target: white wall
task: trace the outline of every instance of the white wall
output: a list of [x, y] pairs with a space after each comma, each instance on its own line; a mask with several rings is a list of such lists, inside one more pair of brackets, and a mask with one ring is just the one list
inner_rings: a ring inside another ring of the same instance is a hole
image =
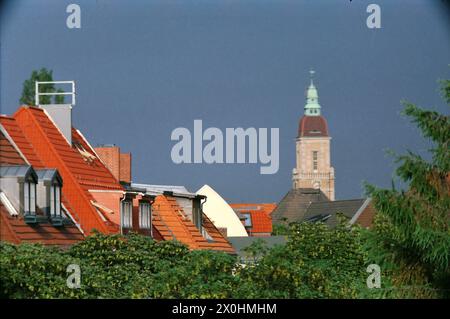
[[244, 226], [234, 211], [222, 197], [208, 185], [205, 185], [197, 191], [197, 194], [207, 196], [207, 200], [203, 207], [203, 211], [213, 223], [216, 227], [225, 228], [227, 229], [227, 237], [239, 237], [248, 236]]

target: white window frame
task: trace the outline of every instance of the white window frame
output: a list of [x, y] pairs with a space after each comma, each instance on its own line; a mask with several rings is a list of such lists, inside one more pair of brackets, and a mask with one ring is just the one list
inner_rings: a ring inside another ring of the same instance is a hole
[[24, 213], [27, 214], [31, 214], [35, 215], [36, 213], [36, 183], [35, 183], [31, 181], [25, 181], [23, 185], [24, 189]]
[[121, 213], [122, 227], [124, 228], [131, 229], [132, 227], [132, 201], [130, 200], [124, 200], [126, 201], [122, 201], [121, 209], [122, 209]]
[[150, 203], [146, 202], [140, 202], [139, 205], [139, 227], [142, 229], [151, 229], [151, 208]]
[[50, 214], [52, 217], [61, 216], [61, 186], [54, 184], [56, 185], [51, 185], [50, 190]]

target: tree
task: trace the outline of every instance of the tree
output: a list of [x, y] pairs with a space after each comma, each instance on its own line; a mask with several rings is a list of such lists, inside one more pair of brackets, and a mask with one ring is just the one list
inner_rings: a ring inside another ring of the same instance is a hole
[[[409, 152], [404, 155], [395, 155], [395, 160], [399, 165], [396, 171], [396, 175], [407, 184], [408, 190], [396, 189], [394, 185], [391, 189], [380, 189], [371, 185], [366, 185], [367, 192], [373, 199], [376, 208], [379, 213], [372, 232], [368, 233], [368, 248], [373, 258], [387, 272], [392, 273], [395, 286], [405, 290], [398, 290], [399, 295], [403, 297], [448, 297], [450, 293], [450, 173], [450, 123], [448, 115], [440, 114], [438, 112], [422, 109], [409, 102], [403, 102], [405, 107], [403, 113], [411, 118], [413, 123], [417, 124], [425, 138], [430, 139], [433, 145], [431, 152], [431, 160], [427, 161], [419, 155]], [[450, 80], [441, 81], [444, 100], [450, 105]]]
[[238, 272], [239, 284], [233, 296], [239, 298], [357, 298], [361, 295], [368, 297], [372, 296], [366, 285], [366, 276], [367, 259], [362, 245], [359, 227], [347, 227], [347, 223], [343, 222], [333, 229], [322, 223], [315, 223], [303, 222], [301, 223], [290, 223], [288, 242], [284, 245], [278, 245], [270, 249], [261, 251], [264, 255], [257, 263], [248, 265]]
[[[35, 96], [35, 81], [53, 81], [52, 70], [47, 70], [46, 68], [42, 68], [38, 71], [34, 70], [31, 74], [30, 78], [24, 81], [23, 86], [22, 95], [20, 99], [20, 104], [31, 105], [36, 105]], [[44, 93], [52, 93], [56, 92], [61, 93], [64, 91], [60, 89], [55, 90], [54, 84], [41, 84], [39, 87], [39, 92]], [[40, 104], [51, 104], [51, 96], [42, 95], [39, 99]], [[64, 95], [54, 95], [54, 104], [64, 104]]]

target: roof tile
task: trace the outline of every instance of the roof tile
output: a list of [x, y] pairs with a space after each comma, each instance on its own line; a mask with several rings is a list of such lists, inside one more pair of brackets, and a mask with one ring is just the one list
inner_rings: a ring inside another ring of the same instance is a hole
[[177, 203], [175, 199], [170, 196], [161, 195], [157, 196], [153, 205], [153, 225], [165, 240], [178, 240], [192, 249], [208, 249], [224, 251], [230, 253], [234, 253], [233, 249], [226, 239], [222, 236], [207, 217], [203, 214], [203, 226], [208, 233], [213, 238], [213, 242], [207, 241], [193, 223], [187, 218], [182, 209]]

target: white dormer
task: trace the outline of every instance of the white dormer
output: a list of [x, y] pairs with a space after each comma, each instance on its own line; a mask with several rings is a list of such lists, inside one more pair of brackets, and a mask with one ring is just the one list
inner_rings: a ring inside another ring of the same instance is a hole
[[24, 217], [25, 222], [30, 223], [37, 223], [36, 209], [37, 205], [36, 186], [38, 181], [38, 177], [34, 169], [29, 165], [9, 165], [0, 167], [0, 176], [2, 192], [4, 192], [10, 201], [11, 205]]

